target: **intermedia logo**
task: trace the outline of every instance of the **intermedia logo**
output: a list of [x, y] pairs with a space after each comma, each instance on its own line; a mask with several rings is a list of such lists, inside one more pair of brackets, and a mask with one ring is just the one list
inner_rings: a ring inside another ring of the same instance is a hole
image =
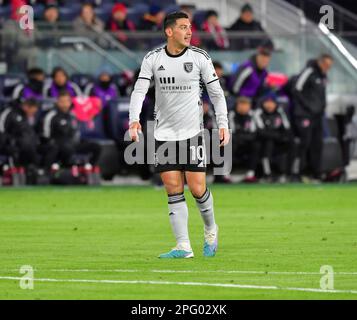
[[175, 82], [175, 77], [160, 77], [159, 79], [161, 84], [174, 84]]

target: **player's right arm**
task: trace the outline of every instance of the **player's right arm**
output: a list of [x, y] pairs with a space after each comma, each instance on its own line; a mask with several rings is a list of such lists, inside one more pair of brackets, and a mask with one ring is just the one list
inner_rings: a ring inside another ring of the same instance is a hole
[[147, 92], [149, 88], [151, 80], [153, 76], [151, 54], [150, 56], [150, 52], [143, 60], [138, 78], [135, 84], [134, 89], [131, 95], [129, 110], [129, 132], [130, 138], [134, 141], [139, 141], [139, 135], [138, 135], [141, 130], [140, 119], [140, 115], [144, 99]]

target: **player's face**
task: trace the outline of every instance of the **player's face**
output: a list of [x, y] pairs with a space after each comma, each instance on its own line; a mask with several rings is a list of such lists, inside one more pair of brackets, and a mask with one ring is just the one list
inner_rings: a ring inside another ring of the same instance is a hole
[[191, 24], [188, 18], [182, 18], [177, 20], [175, 25], [172, 29], [172, 39], [178, 44], [183, 47], [186, 47], [190, 45], [191, 37], [192, 37]]
[[66, 95], [67, 96], [60, 96], [57, 101], [57, 106], [60, 111], [66, 113], [69, 111], [72, 105], [72, 101], [71, 97]]

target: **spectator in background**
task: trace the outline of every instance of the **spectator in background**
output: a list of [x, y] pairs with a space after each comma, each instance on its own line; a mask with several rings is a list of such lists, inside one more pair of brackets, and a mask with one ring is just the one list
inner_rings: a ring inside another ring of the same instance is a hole
[[46, 115], [43, 122], [42, 134], [46, 144], [53, 147], [48, 155], [52, 164], [60, 162], [65, 167], [70, 167], [76, 164], [73, 156], [77, 153], [89, 154], [89, 161], [96, 173], [99, 169], [97, 165], [101, 150], [100, 146], [96, 143], [82, 140], [81, 141], [77, 118], [71, 113], [72, 101], [70, 93], [65, 90], [59, 92], [55, 110], [50, 110]]
[[48, 23], [49, 25], [54, 26], [59, 20], [59, 11], [58, 7], [54, 4], [50, 4], [45, 7], [43, 15], [43, 21]]
[[105, 25], [104, 25], [103, 21], [96, 17], [95, 14], [93, 6], [91, 3], [84, 3], [81, 8], [81, 12], [79, 16], [74, 20], [73, 24], [75, 32], [81, 34], [88, 36], [88, 34], [95, 32], [95, 33], [99, 33], [103, 32], [104, 28]]
[[236, 96], [243, 96], [248, 97], [252, 99], [252, 105], [254, 109], [256, 107], [256, 103], [259, 98], [262, 94], [266, 78], [268, 74], [267, 68], [268, 68], [271, 58], [271, 52], [269, 48], [261, 47], [258, 50], [257, 54], [253, 55], [249, 60], [241, 64], [236, 73], [233, 77], [231, 88], [232, 93]]
[[202, 25], [202, 30], [210, 35], [210, 39], [204, 41], [208, 49], [227, 49], [229, 46], [229, 40], [226, 33], [225, 29], [220, 25], [218, 18], [218, 13], [214, 10], [209, 10], [206, 14], [205, 20]]
[[215, 120], [215, 116], [214, 112], [211, 107], [209, 102], [208, 99], [203, 99], [202, 103], [203, 115], [203, 120], [204, 128], [210, 131], [211, 133], [212, 129], [217, 129], [217, 126]]
[[250, 49], [256, 49], [261, 43], [265, 42], [269, 42], [270, 46], [273, 47], [273, 44], [261, 25], [258, 21], [254, 20], [254, 16], [253, 9], [250, 4], [245, 4], [241, 9], [241, 13], [239, 17], [231, 26], [228, 30], [231, 31], [240, 31], [244, 32], [261, 33], [256, 36], [252, 35], [246, 35], [237, 39], [236, 38], [231, 40], [231, 47], [237, 50]]
[[191, 23], [191, 34], [192, 32], [191, 41], [191, 45], [199, 47], [201, 44], [201, 40], [199, 36], [197, 35], [198, 29], [198, 28], [193, 19], [193, 14], [194, 6], [190, 5], [181, 5], [179, 10], [185, 13], [186, 13]]
[[22, 102], [20, 106], [17, 105], [4, 110], [0, 118], [0, 132], [5, 136], [7, 147], [7, 153], [13, 158], [15, 167], [23, 167], [27, 169], [36, 171], [41, 164], [41, 158], [39, 150], [40, 146], [40, 142], [37, 133], [38, 129], [37, 124], [38, 126], [36, 115], [38, 111], [38, 105], [35, 99], [29, 99]]
[[[263, 173], [267, 181], [272, 181], [275, 172], [280, 174], [279, 182], [286, 182], [286, 174], [288, 173], [288, 169], [291, 147], [293, 144], [293, 136], [289, 120], [283, 108], [279, 107], [277, 102], [275, 93], [270, 92], [261, 99], [261, 107], [255, 111], [255, 118], [258, 131], [258, 138], [260, 142], [262, 150], [261, 152], [262, 156]], [[277, 164], [277, 170], [273, 172], [273, 164]]]
[[254, 113], [252, 110], [251, 98], [242, 96], [242, 97], [237, 98], [236, 102], [235, 109], [230, 111], [228, 115], [230, 124], [230, 128], [232, 131], [232, 152], [234, 164], [242, 165], [248, 169], [242, 182], [251, 183], [257, 182], [256, 172], [259, 161], [260, 144], [257, 138], [257, 128], [254, 117]]
[[115, 33], [116, 36], [120, 42], [126, 42], [127, 40], [127, 35], [123, 32], [121, 31], [135, 31], [136, 28], [133, 22], [127, 18], [127, 9], [125, 5], [126, 4], [118, 3], [113, 6], [112, 11], [111, 17], [107, 24], [106, 29], [111, 32]]
[[20, 0], [13, 0], [11, 3], [11, 19], [8, 19], [2, 26], [3, 35], [2, 36], [2, 44], [5, 50], [6, 61], [12, 66], [13, 71], [21, 72], [36, 65], [37, 61], [38, 50], [35, 45], [35, 33], [30, 28], [24, 29], [20, 29], [19, 22], [23, 15], [19, 11], [20, 7], [26, 4], [26, 1]]
[[165, 17], [165, 13], [162, 8], [162, 7], [156, 4], [152, 4], [149, 9], [149, 13], [145, 13], [140, 22], [139, 27], [138, 29], [142, 30], [153, 31], [162, 31], [162, 25]]
[[60, 91], [66, 90], [72, 97], [81, 95], [81, 91], [77, 84], [74, 83], [70, 81], [68, 75], [64, 69], [60, 67], [55, 67], [52, 73], [52, 82], [49, 87], [48, 89], [45, 89], [46, 97], [53, 98], [57, 98], [59, 94]]
[[229, 92], [227, 88], [227, 78], [225, 77], [223, 65], [218, 61], [213, 61], [213, 65], [217, 76], [219, 79], [220, 84], [225, 94], [225, 96], [229, 96]]
[[107, 72], [103, 72], [99, 75], [97, 83], [91, 88], [89, 96], [95, 96], [101, 99], [103, 108], [107, 105], [110, 100], [116, 100], [118, 97], [118, 91], [115, 85], [112, 81], [112, 79], [111, 75]]
[[321, 173], [321, 159], [323, 143], [323, 118], [326, 106], [326, 95], [327, 75], [333, 64], [333, 59], [331, 55], [327, 54], [323, 54], [316, 59], [308, 61], [306, 66], [296, 79], [293, 87], [292, 94], [293, 106], [292, 110], [295, 133], [300, 140], [298, 155], [298, 162], [294, 164], [294, 173], [299, 175], [303, 173], [307, 163], [311, 169], [314, 178], [320, 179]]
[[19, 96], [24, 99], [28, 99], [32, 98], [38, 100], [42, 100], [44, 97], [44, 87], [45, 75], [44, 71], [40, 68], [33, 68], [28, 70], [27, 75], [27, 79], [28, 77], [27, 83], [23, 88]]
[[60, 16], [59, 15], [59, 8], [55, 2], [48, 4], [45, 8], [43, 15], [43, 20], [38, 22], [37, 23], [37, 30], [39, 31], [37, 34], [37, 44], [43, 47], [52, 48], [50, 47], [58, 46], [59, 41], [59, 37], [55, 36], [54, 38], [52, 31], [53, 32], [73, 31], [71, 26], [64, 24], [59, 23]]

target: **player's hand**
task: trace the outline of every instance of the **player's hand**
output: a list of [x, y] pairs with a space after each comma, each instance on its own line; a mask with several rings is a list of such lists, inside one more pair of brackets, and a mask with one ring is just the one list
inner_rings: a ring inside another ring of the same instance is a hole
[[142, 128], [139, 122], [137, 121], [133, 122], [132, 122], [129, 127], [129, 135], [132, 141], [139, 142], [139, 133], [143, 132], [142, 131]]
[[229, 142], [230, 138], [230, 134], [228, 129], [224, 128], [220, 128], [219, 131], [220, 145], [220, 147], [223, 146], [227, 145]]

